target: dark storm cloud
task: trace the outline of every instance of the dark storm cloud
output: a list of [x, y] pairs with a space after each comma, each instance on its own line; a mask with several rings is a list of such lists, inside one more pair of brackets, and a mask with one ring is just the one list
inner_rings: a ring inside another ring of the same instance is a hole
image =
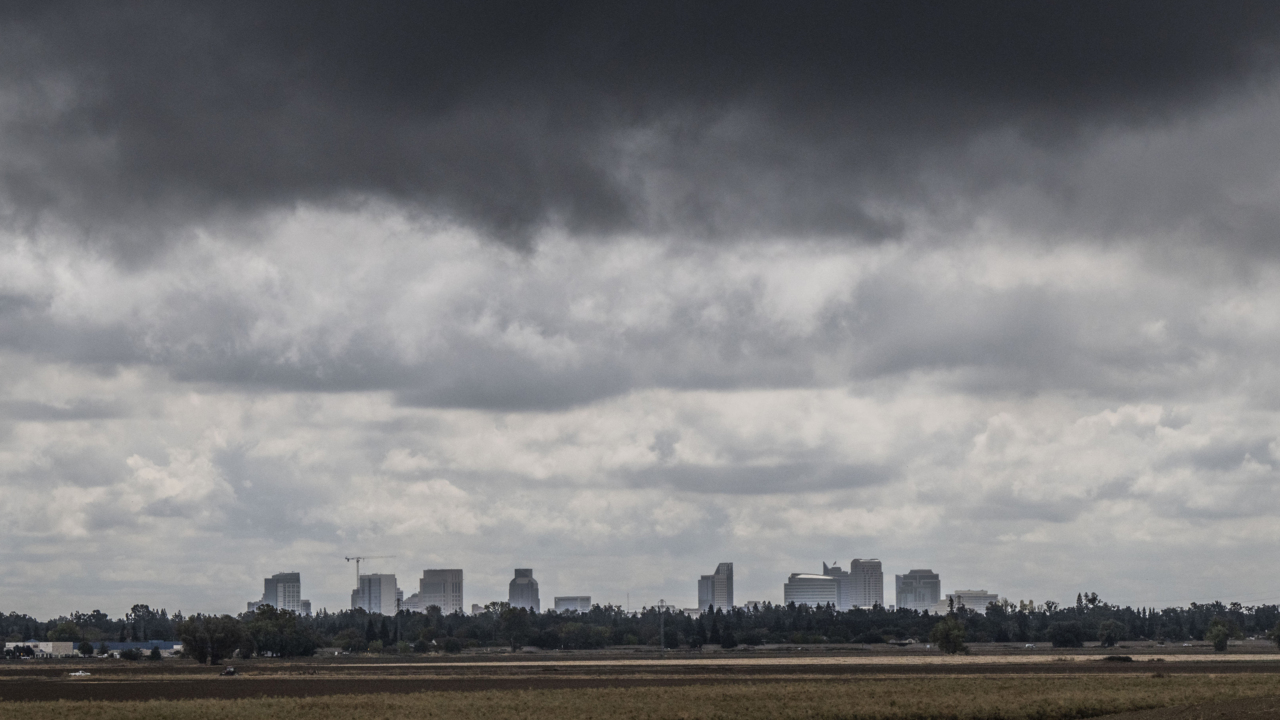
[[1057, 3], [473, 3], [47, 3], [10, 4], [4, 12], [0, 189], [13, 222], [68, 221], [133, 256], [194, 223], [241, 217], [299, 202], [348, 202], [371, 196], [396, 200], [521, 244], [547, 222], [585, 233], [643, 230], [715, 235], [770, 232], [879, 238], [895, 234], [903, 222], [885, 202], [930, 202], [927, 179], [953, 178], [940, 201], [1008, 183], [1055, 181], [1013, 159], [973, 158], [967, 146], [985, 133], [1006, 131], [1049, 153], [1068, 153], [1099, 128], [1161, 123], [1237, 90], [1272, 69], [1280, 9], [1272, 3], [1069, 2]]

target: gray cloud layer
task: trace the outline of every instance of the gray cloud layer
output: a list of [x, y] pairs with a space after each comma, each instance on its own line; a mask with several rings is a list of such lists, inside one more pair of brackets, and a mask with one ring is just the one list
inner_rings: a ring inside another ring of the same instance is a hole
[[982, 586], [1016, 598], [1065, 598], [1085, 588], [1127, 603], [1260, 598], [1270, 591], [1250, 563], [1280, 542], [1280, 321], [1280, 137], [1275, 4], [1075, 3], [634, 4], [170, 4], [27, 3], [0, 8], [0, 333], [0, 604], [45, 614], [53, 587], [61, 611], [142, 602], [187, 610], [235, 610], [274, 571], [301, 569], [317, 605], [344, 605], [353, 553], [396, 554], [402, 587], [425, 566], [467, 567], [469, 602], [500, 598], [511, 566], [536, 566], [548, 594], [588, 592], [600, 600], [692, 602], [692, 579], [723, 559], [737, 562], [741, 598], [778, 598], [786, 573], [878, 554], [890, 572], [933, 565], [948, 587]]
[[[9, 216], [21, 223], [68, 222], [136, 260], [195, 224], [223, 221], [301, 202], [348, 202], [371, 196], [408, 204], [521, 245], [549, 222], [577, 233], [672, 232], [697, 236], [821, 235], [872, 240], [900, 236], [908, 213], [1009, 187], [1036, 186], [1054, 207], [1068, 210], [1096, 177], [1078, 177], [1070, 159], [1109, 128], [1157, 128], [1266, 81], [1274, 70], [1280, 13], [1270, 2], [1211, 7], [1193, 3], [811, 3], [784, 9], [772, 3], [428, 3], [131, 4], [127, 9], [86, 2], [11, 4], [0, 19], [3, 49], [0, 188]], [[1136, 203], [1113, 197], [1114, 217], [1132, 214]]]

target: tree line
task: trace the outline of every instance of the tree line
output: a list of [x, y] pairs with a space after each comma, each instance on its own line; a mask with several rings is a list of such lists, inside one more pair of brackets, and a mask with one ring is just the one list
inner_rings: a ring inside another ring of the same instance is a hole
[[712, 645], [726, 648], [767, 644], [878, 643], [934, 642], [947, 651], [961, 651], [966, 642], [1049, 643], [1056, 647], [1078, 647], [1090, 641], [1107, 646], [1128, 640], [1210, 641], [1224, 649], [1230, 638], [1271, 637], [1280, 642], [1280, 606], [1211, 603], [1161, 609], [1122, 607], [1103, 602], [1095, 593], [1080, 593], [1074, 605], [1049, 602], [992, 603], [982, 612], [961, 606], [944, 615], [880, 607], [840, 611], [831, 606], [761, 604], [693, 615], [650, 607], [634, 613], [613, 605], [597, 606], [586, 612], [534, 612], [493, 602], [478, 614], [442, 614], [438, 608], [386, 616], [357, 609], [304, 616], [266, 606], [238, 615], [182, 615], [135, 604], [123, 618], [111, 618], [97, 610], [44, 621], [16, 613], [0, 616], [0, 630], [9, 641], [48, 639], [75, 642], [181, 640], [187, 654], [202, 662], [216, 662], [234, 656], [292, 657], [312, 655], [320, 648], [339, 648], [344, 651], [394, 653], [459, 652], [464, 648], [537, 646], [546, 649], [586, 649], [628, 645], [646, 645], [693, 649]]

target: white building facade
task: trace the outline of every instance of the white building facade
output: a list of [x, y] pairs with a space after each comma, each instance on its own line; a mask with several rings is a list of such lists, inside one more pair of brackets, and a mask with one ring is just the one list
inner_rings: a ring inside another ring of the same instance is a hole
[[554, 609], [558, 612], [576, 611], [585, 613], [591, 610], [591, 596], [559, 596], [554, 598]]
[[838, 598], [838, 579], [834, 576], [803, 573], [792, 573], [784, 585], [784, 604], [807, 605], [811, 607], [821, 607], [830, 604], [835, 606]]

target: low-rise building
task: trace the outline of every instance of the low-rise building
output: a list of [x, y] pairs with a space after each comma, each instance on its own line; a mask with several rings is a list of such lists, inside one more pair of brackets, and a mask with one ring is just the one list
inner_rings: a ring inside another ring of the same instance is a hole
[[584, 613], [590, 611], [592, 605], [590, 596], [558, 596], [554, 598], [554, 609], [558, 612], [576, 611]]
[[24, 646], [31, 648], [36, 657], [62, 657], [75, 655], [77, 643], [66, 641], [32, 641], [5, 642], [5, 650], [20, 648]]
[[986, 613], [988, 604], [1000, 602], [997, 594], [988, 592], [984, 590], [957, 590], [954, 593], [946, 594], [946, 599], [939, 602], [934, 610], [935, 614], [945, 614], [951, 609], [953, 602], [956, 609], [961, 607], [984, 614]]
[[792, 573], [784, 586], [784, 603], [788, 604], [805, 605], [812, 607], [820, 607], [828, 604], [835, 605], [837, 601], [838, 582], [835, 577], [824, 575], [804, 573]]

